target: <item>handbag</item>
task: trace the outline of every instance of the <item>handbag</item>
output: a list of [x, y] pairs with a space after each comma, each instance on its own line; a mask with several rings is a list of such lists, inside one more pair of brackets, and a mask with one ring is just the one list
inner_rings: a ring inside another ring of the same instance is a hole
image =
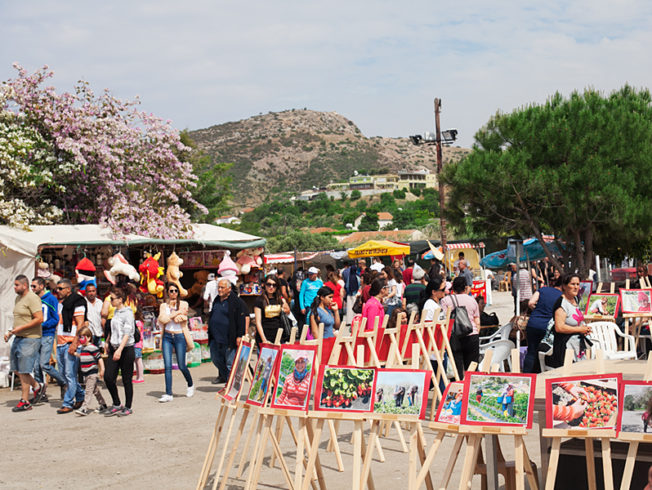
[[357, 314], [361, 314], [362, 312], [363, 304], [362, 300], [362, 296], [361, 294], [357, 296], [352, 307], [352, 311]]
[[293, 323], [289, 316], [282, 311], [281, 310], [280, 316], [283, 333], [281, 339], [281, 343], [285, 343], [289, 340], [291, 335], [291, 331], [293, 327]]
[[182, 329], [186, 343], [187, 347], [187, 351], [192, 351], [194, 348], [194, 340], [187, 326], [183, 326]]
[[456, 295], [451, 295], [451, 299], [453, 302], [454, 308], [451, 314], [451, 319], [453, 322], [453, 329], [452, 334], [458, 337], [467, 336], [473, 332], [473, 324], [469, 317], [465, 306], [461, 306], [457, 304], [454, 297]]

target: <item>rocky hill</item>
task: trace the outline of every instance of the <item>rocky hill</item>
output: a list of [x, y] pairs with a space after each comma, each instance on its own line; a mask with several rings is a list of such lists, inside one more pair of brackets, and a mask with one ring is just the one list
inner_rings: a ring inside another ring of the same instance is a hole
[[[353, 122], [334, 112], [321, 112], [295, 109], [281, 112], [255, 116], [244, 120], [222, 124], [190, 132], [190, 136], [195, 140], [200, 148], [212, 156], [214, 162], [229, 162], [234, 164], [231, 170], [233, 177], [235, 206], [254, 206], [263, 202], [268, 194], [284, 191], [296, 192], [348, 179], [354, 171], [395, 172], [401, 169], [423, 167], [433, 170], [437, 167], [434, 146], [415, 146], [406, 138], [365, 137]], [[462, 148], [451, 147], [443, 149], [444, 164], [457, 161], [471, 150]]]

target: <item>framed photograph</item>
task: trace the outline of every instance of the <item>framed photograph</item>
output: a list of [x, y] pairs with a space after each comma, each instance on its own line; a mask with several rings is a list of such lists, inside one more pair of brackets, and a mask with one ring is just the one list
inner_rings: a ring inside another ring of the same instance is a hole
[[591, 281], [580, 281], [580, 286], [578, 294], [578, 308], [582, 311], [586, 311], [589, 296], [592, 292], [593, 282]]
[[435, 418], [436, 422], [459, 425], [460, 423], [464, 391], [464, 382], [456, 381], [448, 384], [442, 396], [442, 400], [439, 404]]
[[594, 429], [600, 428], [611, 429], [616, 429], [617, 425], [619, 401], [619, 388], [622, 378], [621, 374], [607, 374], [603, 375], [577, 376], [551, 379], [546, 379], [546, 424], [548, 428], [563, 429], [581, 428]]
[[252, 347], [250, 342], [242, 341], [239, 347], [235, 357], [228, 382], [224, 392], [224, 398], [230, 401], [237, 400], [241, 392], [243, 383], [245, 370], [247, 369], [252, 351]]
[[432, 372], [428, 370], [390, 369], [378, 369], [376, 375], [376, 381], [373, 412], [381, 414], [398, 414], [410, 416], [416, 419], [424, 419], [426, 413], [430, 383]]
[[363, 368], [321, 365], [316, 385], [314, 409], [319, 410], [349, 412], [367, 413], [372, 411], [373, 407], [376, 372], [376, 368]]
[[310, 400], [310, 394], [314, 372], [314, 363], [317, 352], [317, 346], [291, 345], [281, 345], [280, 360], [277, 365], [275, 378], [278, 382], [272, 398], [271, 407], [287, 409], [307, 411]]
[[598, 315], [615, 317], [620, 305], [620, 295], [608, 293], [592, 293], [589, 297], [585, 313], [587, 315]]
[[620, 292], [622, 313], [652, 313], [652, 290], [638, 289], [621, 289]]
[[263, 406], [266, 402], [272, 376], [275, 371], [276, 364], [279, 358], [280, 346], [271, 344], [259, 344], [259, 357], [254, 372], [254, 376], [250, 390], [247, 398], [246, 403], [257, 406]]
[[619, 432], [638, 433], [652, 433], [652, 397], [652, 382], [640, 381], [623, 381], [621, 385], [619, 402], [620, 414], [618, 417], [618, 424], [617, 428]]
[[535, 394], [536, 374], [504, 373], [479, 373], [469, 372], [465, 374], [464, 385], [464, 392], [460, 423], [462, 425], [520, 427], [531, 429]]

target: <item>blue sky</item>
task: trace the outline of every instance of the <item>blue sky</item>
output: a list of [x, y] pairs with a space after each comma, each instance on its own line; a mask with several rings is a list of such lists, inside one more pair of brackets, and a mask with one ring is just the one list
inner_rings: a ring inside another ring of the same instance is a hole
[[71, 90], [76, 79], [86, 79], [97, 93], [106, 87], [122, 99], [141, 98], [142, 108], [172, 122], [178, 128], [197, 129], [266, 112], [305, 107], [316, 110], [335, 111], [354, 121], [366, 136], [405, 136], [433, 129], [433, 97], [442, 98], [442, 128], [458, 128], [462, 146], [471, 146], [474, 134], [497, 110], [508, 112], [522, 105], [544, 102], [555, 90], [567, 95], [573, 90], [591, 87], [608, 92], [627, 84], [644, 88], [652, 77], [649, 49], [652, 44], [652, 3], [643, 1], [487, 2], [469, 1], [459, 5], [450, 2], [418, 1], [404, 3], [384, 1], [272, 2], [195, 1], [185, 4], [170, 1], [54, 2], [12, 2], [0, 1], [0, 80], [16, 76], [11, 63], [18, 62], [30, 71], [46, 64], [56, 73], [54, 84], [60, 90]]

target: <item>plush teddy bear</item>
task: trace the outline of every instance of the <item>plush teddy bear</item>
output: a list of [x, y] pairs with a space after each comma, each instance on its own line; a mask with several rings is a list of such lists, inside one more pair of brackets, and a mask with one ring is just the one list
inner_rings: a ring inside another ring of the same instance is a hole
[[179, 290], [180, 297], [187, 297], [188, 291], [180, 284], [180, 279], [183, 275], [183, 272], [180, 271], [180, 267], [184, 262], [174, 251], [167, 259], [167, 266], [166, 277], [168, 283], [176, 284]]
[[206, 284], [208, 280], [208, 276], [209, 272], [205, 270], [201, 270], [194, 272], [193, 277], [195, 278], [195, 282], [190, 288], [187, 292], [188, 297], [198, 296], [202, 294], [203, 289]]
[[243, 275], [246, 275], [250, 273], [252, 268], [257, 268], [258, 265], [253, 257], [253, 249], [244, 249], [239, 251], [236, 255], [238, 259], [236, 263], [239, 273]]
[[107, 279], [112, 285], [116, 285], [117, 277], [119, 275], [124, 275], [134, 282], [138, 281], [140, 277], [135, 267], [128, 263], [128, 262], [121, 253], [118, 253], [108, 259], [107, 260], [110, 269], [103, 271]]
[[163, 273], [163, 268], [159, 266], [159, 260], [161, 253], [159, 252], [154, 256], [146, 252], [146, 259], [139, 265], [140, 279], [140, 290], [145, 293], [153, 294], [160, 298], [163, 296], [164, 284], [159, 278]]
[[45, 262], [39, 260], [37, 264], [38, 269], [37, 272], [37, 277], [41, 278], [46, 279], [50, 278], [52, 274], [51, 273], [49, 269], [49, 264]]
[[77, 264], [75, 268], [75, 272], [79, 293], [85, 296], [87, 285], [93, 285], [97, 289], [97, 284], [95, 276], [96, 270], [95, 266], [88, 258], [84, 257]]

